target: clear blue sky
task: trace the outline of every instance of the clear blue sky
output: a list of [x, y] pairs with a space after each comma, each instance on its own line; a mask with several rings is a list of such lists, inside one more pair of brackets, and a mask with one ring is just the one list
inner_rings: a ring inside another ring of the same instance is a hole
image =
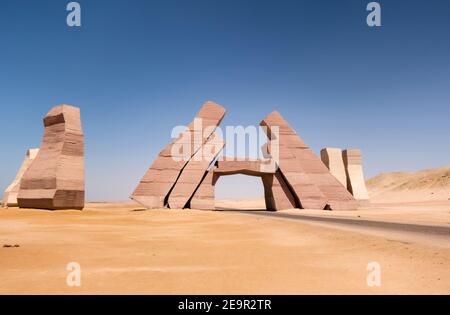
[[[163, 1], [111, 0], [79, 1], [82, 8], [82, 28], [69, 28], [66, 24], [66, 0], [43, 1], [8, 0], [0, 2], [0, 91], [1, 121], [0, 188], [5, 188], [14, 177], [27, 148], [39, 146], [43, 134], [42, 118], [52, 106], [63, 102], [81, 107], [86, 147], [86, 186], [88, 200], [126, 200], [158, 152], [169, 140], [172, 127], [190, 122], [201, 104], [208, 99], [226, 106], [228, 110], [224, 125], [254, 125], [274, 109], [281, 112], [316, 153], [324, 146], [357, 147], [363, 150], [367, 177], [388, 171], [413, 170], [450, 165], [450, 2], [445, 0], [423, 1], [408, 0], [382, 1], [382, 28], [369, 28], [366, 24], [366, 0], [343, 0], [335, 1], [193, 0]], [[218, 187], [220, 197], [259, 193], [244, 181], [229, 179]]]

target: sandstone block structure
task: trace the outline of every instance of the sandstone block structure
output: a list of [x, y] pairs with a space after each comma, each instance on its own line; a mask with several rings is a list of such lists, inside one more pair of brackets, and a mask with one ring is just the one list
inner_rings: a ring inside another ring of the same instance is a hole
[[[225, 114], [225, 108], [213, 102], [206, 102], [202, 107], [195, 117], [193, 122], [189, 124], [186, 130], [176, 139], [162, 150], [140, 182], [132, 194], [130, 198], [149, 209], [169, 207], [169, 196], [186, 166], [191, 162], [192, 158], [203, 146], [214, 132], [215, 128], [220, 124]], [[191, 196], [187, 193], [176, 200], [172, 198], [172, 203], [178, 207], [183, 207], [183, 201], [189, 200]], [[198, 177], [199, 168], [204, 169], [204, 164], [187, 168]], [[184, 192], [177, 189], [178, 198]], [[185, 180], [189, 176], [182, 176]]]
[[213, 133], [201, 149], [197, 151], [187, 165], [186, 165], [178, 178], [175, 186], [171, 192], [168, 201], [168, 207], [181, 209], [187, 207], [189, 201], [208, 171], [212, 162], [216, 159], [217, 155], [221, 152], [225, 144], [224, 140], [217, 134]]
[[[343, 185], [331, 174], [329, 170], [288, 124], [279, 113], [275, 112], [266, 117], [261, 123], [266, 132], [269, 142], [263, 147], [264, 157], [269, 161], [251, 160], [216, 160], [225, 144], [215, 131], [225, 115], [225, 108], [208, 101], [203, 106], [185, 132], [162, 150], [140, 182], [130, 198], [148, 208], [186, 208], [208, 210], [214, 210], [214, 187], [219, 177], [228, 175], [241, 174], [260, 177], [264, 185], [266, 208], [273, 211], [296, 208], [336, 210], [356, 210], [358, 205], [356, 201]], [[200, 119], [202, 128], [196, 126]]]
[[279, 160], [278, 162], [279, 170], [286, 181], [296, 201], [296, 207], [300, 208], [315, 209], [342, 210], [355, 210], [359, 206], [354, 198], [330, 172], [327, 168], [290, 126], [278, 112], [274, 112], [261, 121], [261, 125], [267, 134], [269, 141], [269, 154], [273, 151], [273, 143], [276, 142], [279, 149]]
[[361, 150], [357, 149], [348, 149], [343, 151], [343, 159], [346, 170], [347, 176], [347, 183], [348, 189], [359, 203], [361, 205], [366, 205], [370, 203], [370, 198], [366, 186], [364, 176], [362, 161], [362, 155]]
[[22, 178], [18, 195], [18, 205], [22, 208], [34, 208], [55, 210], [64, 209], [83, 209], [85, 196], [84, 181], [84, 137], [81, 124], [80, 109], [69, 105], [60, 105], [51, 109], [44, 119], [44, 137], [39, 151], [31, 166], [27, 169]]
[[365, 206], [370, 203], [369, 196], [365, 183], [362, 161], [362, 155], [359, 149], [342, 150], [337, 148], [325, 148], [321, 150], [321, 157], [324, 164], [329, 168], [331, 173], [341, 182], [345, 180], [343, 184], [354, 197], [358, 201], [359, 205]]
[[216, 163], [216, 167], [213, 172], [218, 176], [224, 176], [240, 174], [251, 176], [261, 177], [267, 175], [273, 175], [276, 170], [272, 170], [268, 171], [262, 167], [264, 161], [254, 159], [236, 160], [228, 158], [223, 159], [225, 160], [221, 160]]
[[332, 175], [347, 189], [347, 177], [343, 159], [343, 153], [341, 149], [337, 148], [325, 148], [321, 150], [321, 158], [322, 162], [326, 165]]
[[207, 171], [198, 188], [195, 192], [192, 198], [188, 203], [187, 208], [201, 210], [215, 210], [215, 185], [218, 177], [214, 175], [214, 166], [212, 169]]
[[[214, 200], [214, 186], [220, 177], [240, 174], [249, 176], [260, 177], [264, 187], [266, 210], [273, 211], [291, 209], [295, 208], [295, 200], [291, 193], [280, 172], [276, 170], [269, 170], [262, 166], [269, 163], [267, 161], [255, 160], [250, 159], [242, 160], [225, 159], [216, 162], [215, 166], [209, 173], [210, 178], [206, 179], [208, 190], [202, 182], [201, 186], [202, 192], [197, 191], [191, 203], [191, 209], [213, 210], [212, 203], [208, 203], [208, 207], [198, 201], [206, 199], [204, 197], [200, 199], [201, 196], [207, 195], [210, 200]], [[209, 192], [206, 195], [204, 192], [205, 190]]]
[[18, 204], [17, 198], [22, 178], [27, 169], [29, 168], [36, 156], [40, 149], [30, 149], [26, 151], [26, 155], [19, 170], [16, 175], [14, 180], [8, 187], [4, 192], [3, 201], [3, 207], [10, 207], [17, 206]]
[[275, 174], [270, 175], [266, 175], [262, 177], [264, 188], [266, 209], [270, 211], [276, 211], [296, 208], [296, 200], [288, 186], [279, 169]]

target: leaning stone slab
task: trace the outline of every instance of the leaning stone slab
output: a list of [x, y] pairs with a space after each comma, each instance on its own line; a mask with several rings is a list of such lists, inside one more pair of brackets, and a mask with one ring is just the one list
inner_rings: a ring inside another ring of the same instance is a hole
[[189, 201], [198, 187], [201, 183], [211, 164], [216, 158], [223, 148], [225, 144], [224, 140], [216, 133], [213, 133], [207, 141], [194, 155], [186, 166], [185, 166], [175, 184], [168, 198], [168, 207], [172, 209], [182, 209], [187, 207]]
[[182, 172], [193, 156], [204, 144], [221, 122], [225, 114], [225, 109], [221, 106], [212, 102], [206, 102], [202, 107], [195, 117], [193, 122], [189, 124], [186, 130], [176, 139], [161, 151], [132, 194], [130, 198], [149, 209], [160, 208], [164, 208], [168, 203], [168, 198], [170, 193]]
[[344, 165], [343, 156], [342, 150], [338, 148], [325, 148], [321, 150], [321, 158], [322, 162], [326, 165], [332, 175], [347, 189], [347, 179], [346, 170]]
[[191, 209], [200, 210], [215, 210], [215, 185], [217, 178], [214, 174], [214, 167], [208, 171], [197, 190], [195, 192], [192, 198], [189, 203], [188, 207]]
[[84, 179], [84, 141], [79, 108], [68, 105], [60, 105], [51, 109], [44, 119], [45, 130], [43, 140], [39, 151], [31, 166], [27, 169], [22, 178], [18, 195], [18, 205], [22, 208], [34, 208], [55, 210], [64, 209], [83, 209], [85, 196]]
[[278, 211], [283, 210], [292, 209], [296, 207], [296, 201], [289, 188], [282, 176], [278, 170], [275, 174], [271, 174], [262, 176], [263, 186], [264, 184], [265, 197], [266, 209], [270, 211]]
[[343, 151], [343, 159], [346, 170], [347, 176], [347, 182], [348, 188], [360, 205], [364, 206], [370, 203], [370, 199], [365, 183], [362, 161], [362, 155], [361, 150], [357, 149], [349, 149]]
[[3, 207], [10, 207], [17, 206], [18, 204], [17, 198], [22, 178], [26, 170], [29, 168], [36, 156], [39, 151], [38, 147], [37, 149], [30, 149], [28, 150], [20, 168], [16, 175], [14, 180], [8, 187], [4, 192], [3, 203]]

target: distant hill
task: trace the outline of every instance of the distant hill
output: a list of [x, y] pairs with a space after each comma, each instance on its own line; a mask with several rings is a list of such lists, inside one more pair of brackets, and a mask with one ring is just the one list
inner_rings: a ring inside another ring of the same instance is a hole
[[366, 183], [372, 200], [381, 202], [384, 201], [418, 201], [441, 200], [450, 200], [450, 167], [441, 167], [443, 168], [430, 169], [413, 172], [401, 172], [383, 173], [370, 179]]

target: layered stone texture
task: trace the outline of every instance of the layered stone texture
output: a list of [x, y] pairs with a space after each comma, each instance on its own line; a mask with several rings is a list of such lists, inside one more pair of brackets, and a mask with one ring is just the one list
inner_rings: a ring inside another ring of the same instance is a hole
[[[216, 128], [221, 122], [225, 114], [225, 108], [213, 102], [206, 102], [183, 133], [176, 139], [162, 150], [140, 182], [130, 198], [147, 208], [151, 209], [169, 206], [169, 197], [183, 171], [190, 162], [192, 158], [211, 136]], [[172, 199], [173, 204], [180, 208], [184, 206], [179, 204], [192, 196], [183, 195], [179, 200]], [[202, 168], [203, 166], [194, 166], [187, 169], [198, 176], [199, 167]], [[188, 180], [190, 176], [186, 175], [182, 180]]]
[[189, 201], [199, 185], [202, 181], [211, 164], [216, 158], [223, 148], [225, 144], [224, 140], [216, 133], [213, 133], [203, 146], [197, 151], [182, 171], [175, 185], [168, 198], [168, 207], [172, 209], [182, 209], [187, 207]]
[[20, 184], [23, 176], [26, 171], [30, 166], [37, 155], [40, 149], [30, 149], [26, 151], [26, 155], [19, 170], [16, 175], [14, 180], [7, 188], [4, 193], [3, 200], [3, 207], [10, 207], [17, 206], [18, 204], [17, 198], [20, 187]]
[[332, 175], [347, 189], [347, 177], [343, 159], [343, 153], [341, 149], [337, 148], [325, 148], [321, 150], [321, 158], [322, 162], [326, 165]]
[[[294, 152], [302, 150], [308, 150], [308, 146], [303, 141], [281, 116], [278, 112], [274, 112], [261, 121], [261, 125], [269, 138], [266, 148], [267, 152], [273, 156], [278, 162], [278, 166], [284, 177], [295, 199], [296, 208], [320, 209], [324, 209], [327, 204], [326, 198], [314, 182], [310, 178], [301, 161]], [[278, 158], [274, 157], [278, 155]]]
[[358, 201], [359, 205], [365, 206], [369, 204], [369, 195], [365, 183], [362, 161], [362, 155], [359, 149], [342, 150], [337, 148], [324, 148], [321, 152], [321, 157], [324, 164], [329, 168], [331, 173], [343, 184], [354, 197]]
[[294, 197], [291, 192], [280, 171], [278, 171], [274, 174], [262, 176], [263, 186], [264, 184], [265, 199], [266, 209], [270, 211], [275, 211], [291, 209], [296, 208], [296, 202]]
[[365, 183], [363, 168], [362, 155], [361, 151], [358, 149], [348, 149], [343, 151], [343, 159], [346, 170], [347, 178], [347, 185], [348, 189], [359, 203], [361, 205], [366, 205], [370, 203], [370, 199]]
[[[327, 168], [290, 126], [278, 112], [273, 112], [262, 121], [261, 125], [265, 131], [269, 139], [269, 152], [275, 159], [274, 155], [278, 155], [278, 164], [280, 172], [285, 179], [296, 201], [296, 206], [300, 208], [315, 209], [342, 210], [357, 210], [358, 204], [354, 198], [330, 172]], [[273, 153], [277, 150], [277, 154]]]
[[263, 161], [254, 159], [241, 160], [229, 160], [225, 159], [217, 162], [217, 167], [214, 169], [214, 173], [219, 176], [223, 176], [240, 174], [252, 176], [257, 176], [261, 177], [267, 175], [274, 174], [276, 170], [267, 170], [262, 166], [267, 162]]
[[261, 123], [269, 139], [267, 145], [263, 146], [264, 160], [216, 160], [225, 144], [215, 130], [224, 117], [225, 109], [216, 103], [206, 102], [194, 120], [178, 138], [162, 150], [133, 193], [131, 198], [148, 208], [163, 208], [182, 209], [187, 208], [209, 210], [214, 210], [214, 190], [217, 179], [221, 176], [240, 174], [260, 177], [264, 185], [266, 208], [273, 211], [296, 208], [302, 208], [336, 210], [355, 210], [358, 205], [356, 201], [343, 185], [331, 174], [329, 170], [288, 124], [279, 113], [275, 112], [266, 117]]
[[84, 137], [81, 124], [80, 109], [69, 105], [60, 105], [51, 109], [44, 119], [44, 137], [39, 152], [31, 165], [25, 172], [22, 178], [18, 195], [18, 205], [22, 208], [33, 208], [57, 210], [62, 209], [83, 209], [85, 196], [84, 179]]
[[217, 181], [218, 177], [214, 175], [214, 166], [211, 170], [207, 171], [199, 186], [195, 192], [193, 196], [189, 202], [187, 207], [191, 209], [202, 210], [215, 210], [215, 185]]

